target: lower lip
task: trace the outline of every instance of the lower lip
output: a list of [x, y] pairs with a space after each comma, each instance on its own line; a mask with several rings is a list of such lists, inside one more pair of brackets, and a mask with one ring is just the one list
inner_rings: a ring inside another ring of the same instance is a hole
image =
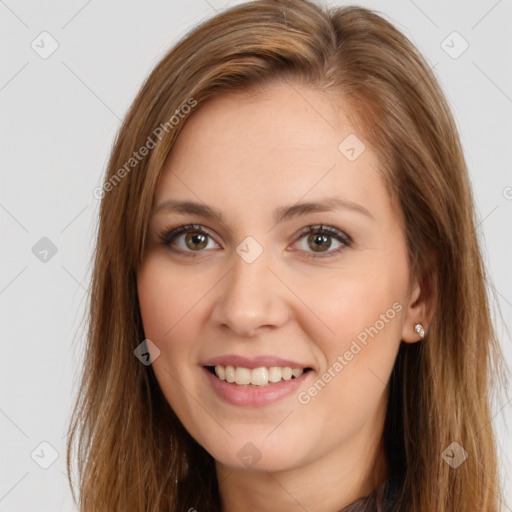
[[202, 367], [214, 391], [220, 398], [233, 405], [240, 406], [255, 407], [259, 407], [271, 404], [276, 402], [291, 394], [299, 388], [308, 377], [312, 370], [302, 373], [299, 377], [291, 379], [287, 381], [281, 381], [277, 383], [272, 383], [265, 386], [245, 386], [227, 382], [220, 379], [205, 367]]

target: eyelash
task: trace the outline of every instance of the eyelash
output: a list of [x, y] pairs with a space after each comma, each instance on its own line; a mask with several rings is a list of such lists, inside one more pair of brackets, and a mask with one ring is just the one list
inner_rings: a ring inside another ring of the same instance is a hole
[[[338, 254], [345, 249], [352, 247], [353, 241], [350, 236], [335, 228], [321, 225], [310, 225], [303, 229], [299, 234], [297, 241], [303, 239], [306, 235], [317, 234], [322, 234], [334, 238], [342, 244], [339, 248], [331, 251], [327, 251], [323, 253], [316, 253], [312, 252], [305, 257], [312, 258], [323, 258]], [[196, 254], [203, 251], [192, 251], [173, 248], [170, 243], [181, 234], [190, 232], [203, 234], [213, 239], [211, 235], [199, 225], [191, 224], [179, 226], [175, 228], [166, 228], [158, 236], [160, 244], [170, 250], [171, 252], [189, 257], [196, 257]], [[305, 252], [310, 253], [310, 250]]]

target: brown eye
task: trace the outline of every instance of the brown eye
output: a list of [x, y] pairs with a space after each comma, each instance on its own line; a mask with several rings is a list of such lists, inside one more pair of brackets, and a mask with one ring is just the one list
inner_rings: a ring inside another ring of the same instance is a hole
[[305, 253], [306, 257], [316, 258], [327, 257], [338, 254], [345, 249], [350, 248], [353, 242], [351, 237], [343, 232], [336, 228], [321, 225], [319, 226], [309, 226], [301, 232], [299, 240], [295, 243], [299, 245], [300, 251]]
[[331, 247], [331, 243], [330, 237], [323, 234], [312, 234], [308, 236], [308, 242], [313, 251], [318, 252], [323, 252]]
[[207, 245], [208, 240], [208, 235], [204, 234], [200, 232], [190, 232], [186, 234], [185, 241], [185, 245], [192, 250], [199, 250], [205, 248]]
[[160, 243], [171, 251], [177, 253], [189, 256], [193, 256], [207, 248], [210, 242], [214, 244], [212, 248], [219, 248], [212, 238], [200, 225], [184, 225], [171, 230], [165, 230], [160, 236]]

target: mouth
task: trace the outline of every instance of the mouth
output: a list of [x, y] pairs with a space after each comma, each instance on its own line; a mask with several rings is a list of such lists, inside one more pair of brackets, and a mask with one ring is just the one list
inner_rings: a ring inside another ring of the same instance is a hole
[[305, 368], [279, 367], [275, 366], [267, 367], [263, 366], [255, 368], [249, 368], [238, 366], [237, 367], [230, 365], [225, 366], [221, 365], [203, 367], [220, 380], [233, 385], [248, 388], [254, 388], [271, 387], [281, 382], [297, 379], [302, 375], [313, 370], [309, 367]]

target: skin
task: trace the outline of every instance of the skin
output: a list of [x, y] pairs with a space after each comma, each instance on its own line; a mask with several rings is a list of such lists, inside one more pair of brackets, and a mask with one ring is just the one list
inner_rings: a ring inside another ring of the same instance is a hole
[[[145, 258], [138, 274], [138, 291], [145, 334], [161, 351], [152, 366], [164, 395], [190, 434], [215, 458], [224, 512], [236, 510], [334, 512], [368, 494], [388, 476], [382, 438], [388, 395], [388, 382], [401, 341], [411, 344], [420, 340], [413, 326], [419, 321], [427, 328], [428, 304], [417, 281], [409, 282], [409, 264], [403, 228], [379, 173], [377, 158], [369, 145], [355, 161], [349, 161], [337, 148], [349, 133], [365, 138], [349, 123], [343, 103], [317, 90], [297, 85], [272, 84], [262, 90], [224, 94], [203, 104], [188, 119], [167, 160], [155, 193], [155, 207], [169, 199], [190, 200], [206, 204], [221, 211], [223, 222], [195, 214], [184, 214], [162, 210], [151, 217]], [[258, 408], [229, 405], [214, 393], [203, 374], [202, 363], [215, 356], [234, 354], [250, 357], [263, 354], [293, 359], [313, 368], [298, 391], [307, 391], [346, 352], [364, 329], [374, 325], [395, 303], [401, 308], [362, 348], [308, 404], [300, 403], [296, 392], [273, 404]], [[316, 202], [328, 197], [344, 198], [366, 208], [371, 216], [347, 209], [307, 213], [275, 225], [271, 212], [275, 208], [300, 202]], [[189, 256], [174, 253], [160, 243], [159, 236], [180, 225], [193, 223], [203, 226], [209, 234], [204, 243], [180, 233], [171, 246], [188, 252]], [[354, 239], [349, 248], [328, 234], [321, 252], [301, 229], [322, 224], [336, 228]], [[235, 250], [248, 235], [254, 238], [264, 251], [254, 262], [248, 264]], [[262, 457], [253, 465], [247, 466], [236, 454], [250, 441]]]

